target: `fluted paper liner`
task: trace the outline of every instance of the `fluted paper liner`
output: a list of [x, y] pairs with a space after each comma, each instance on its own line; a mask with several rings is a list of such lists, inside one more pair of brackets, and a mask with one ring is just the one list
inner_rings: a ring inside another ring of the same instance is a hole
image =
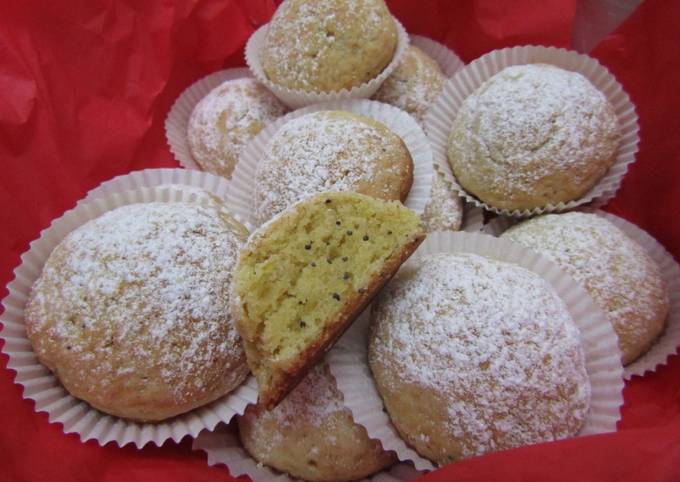
[[[499, 214], [517, 217], [524, 217], [547, 212], [564, 211], [588, 203], [600, 207], [613, 197], [620, 186], [630, 164], [634, 162], [639, 142], [639, 131], [638, 118], [633, 104], [621, 85], [606, 67], [593, 58], [576, 52], [552, 47], [532, 46], [521, 46], [493, 51], [475, 60], [458, 71], [445, 85], [444, 90], [428, 113], [425, 122], [427, 134], [432, 143], [435, 162], [438, 168], [442, 168], [449, 183], [471, 203]], [[613, 106], [618, 119], [621, 138], [614, 163], [601, 180], [581, 198], [567, 202], [562, 202], [532, 209], [517, 210], [499, 209], [483, 202], [465, 191], [457, 182], [448, 167], [447, 150], [449, 137], [454, 120], [463, 101], [485, 81], [506, 67], [532, 63], [547, 63], [582, 74], [599, 90], [604, 94]]]
[[[77, 433], [83, 442], [94, 439], [102, 446], [112, 441], [121, 446], [131, 443], [140, 448], [149, 443], [161, 446], [168, 438], [178, 442], [187, 435], [195, 437], [204, 429], [212, 430], [219, 422], [228, 422], [235, 415], [243, 413], [247, 404], [257, 402], [257, 386], [254, 378], [250, 377], [236, 390], [211, 403], [165, 421], [157, 423], [135, 422], [105, 414], [69, 394], [50, 370], [39, 362], [26, 335], [23, 312], [32, 286], [41, 273], [44, 263], [55, 247], [66, 235], [85, 223], [121, 206], [138, 202], [173, 201], [207, 202], [207, 198], [196, 197], [196, 191], [140, 186], [132, 191], [124, 189], [126, 183], [119, 180], [118, 185], [121, 189], [104, 197], [105, 190], [112, 189], [113, 183], [103, 187], [86, 202], [82, 202], [59, 218], [46, 228], [21, 257], [21, 264], [14, 270], [15, 278], [8, 286], [9, 293], [2, 302], [4, 311], [0, 319], [2, 326], [0, 337], [6, 341], [2, 350], [9, 358], [7, 367], [16, 372], [15, 383], [23, 386], [23, 398], [35, 400], [35, 411], [47, 412], [50, 422], [62, 423], [64, 433]], [[213, 175], [201, 178], [207, 183], [197, 182], [190, 185], [210, 191]]]
[[410, 35], [410, 43], [419, 48], [434, 60], [440, 67], [447, 78], [452, 76], [466, 64], [450, 49], [444, 45], [427, 37], [418, 35]]
[[[439, 253], [473, 253], [502, 261], [514, 263], [538, 274], [550, 283], [567, 307], [572, 317], [579, 328], [586, 358], [586, 367], [592, 387], [589, 415], [578, 435], [613, 432], [620, 417], [619, 409], [622, 403], [623, 370], [616, 336], [604, 313], [597, 307], [585, 291], [568, 275], [547, 259], [517, 244], [485, 234], [438, 232], [429, 235], [404, 266], [415, 266], [424, 255]], [[398, 436], [385, 411], [368, 366], [367, 355], [369, 310], [366, 310], [328, 355], [327, 359], [339, 389], [343, 393], [346, 406], [352, 411], [355, 421], [365, 426], [370, 437], [380, 440], [385, 449], [395, 451], [401, 461], [412, 461], [418, 470], [430, 469], [434, 467], [430, 461], [418, 455]]]
[[187, 137], [187, 131], [191, 114], [195, 106], [213, 89], [228, 80], [233, 80], [252, 76], [249, 70], [244, 67], [222, 70], [205, 76], [191, 85], [180, 94], [169, 111], [165, 121], [165, 134], [170, 150], [180, 165], [188, 169], [203, 170], [192, 157]]
[[[193, 441], [192, 448], [206, 452], [208, 466], [223, 465], [227, 467], [231, 476], [236, 477], [246, 475], [254, 482], [291, 482], [299, 480], [261, 464], [250, 456], [241, 444], [235, 428], [221, 425], [214, 431], [204, 431]], [[410, 464], [398, 463], [393, 466], [368, 478], [363, 479], [359, 482], [406, 482], [420, 477], [422, 473], [418, 472]]]
[[246, 62], [255, 77], [285, 104], [294, 109], [322, 102], [351, 99], [369, 98], [374, 94], [387, 77], [391, 74], [398, 64], [409, 43], [409, 38], [404, 28], [398, 20], [394, 18], [397, 29], [397, 44], [393, 58], [380, 74], [371, 80], [349, 90], [345, 89], [338, 91], [316, 93], [287, 88], [270, 80], [264, 71], [261, 61], [261, 51], [264, 47], [268, 24], [261, 27], [252, 34], [246, 45], [245, 52]]
[[431, 147], [423, 131], [413, 117], [393, 106], [376, 101], [350, 99], [318, 104], [294, 111], [269, 124], [249, 142], [240, 157], [233, 174], [227, 199], [230, 210], [237, 213], [256, 226], [260, 224], [255, 216], [255, 201], [254, 194], [257, 166], [266, 154], [270, 140], [281, 127], [291, 120], [313, 112], [332, 110], [341, 110], [363, 115], [383, 123], [403, 140], [413, 160], [414, 167], [412, 187], [404, 204], [421, 215], [430, 197], [433, 171], [433, 160]]

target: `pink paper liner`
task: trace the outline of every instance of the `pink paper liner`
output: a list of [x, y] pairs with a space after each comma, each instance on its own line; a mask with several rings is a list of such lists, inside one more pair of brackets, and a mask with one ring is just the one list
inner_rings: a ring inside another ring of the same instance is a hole
[[[549, 282], [566, 305], [580, 331], [586, 358], [586, 367], [591, 383], [591, 403], [588, 417], [578, 435], [587, 435], [615, 431], [622, 403], [623, 371], [617, 337], [605, 316], [588, 295], [572, 278], [547, 259], [517, 244], [480, 233], [469, 233], [438, 232], [429, 235], [404, 266], [415, 266], [424, 255], [443, 252], [456, 253], [472, 253], [519, 265], [536, 273]], [[385, 450], [395, 451], [400, 461], [412, 461], [418, 470], [434, 469], [432, 462], [420, 456], [401, 439], [389, 419], [370, 372], [367, 357], [369, 310], [366, 310], [329, 353], [326, 357], [332, 373], [336, 378], [338, 389], [343, 393], [346, 406], [352, 411], [355, 421], [365, 427], [370, 437], [380, 440]]]
[[[247, 476], [254, 482], [291, 482], [299, 480], [261, 464], [250, 456], [242, 446], [235, 429], [222, 424], [213, 431], [204, 431], [192, 442], [192, 449], [206, 452], [208, 465], [212, 466], [221, 465], [228, 467], [231, 477]], [[369, 478], [361, 479], [361, 482], [405, 482], [416, 479], [424, 474], [415, 470], [411, 465], [404, 463], [398, 463], [390, 468], [376, 474]]]
[[228, 80], [250, 77], [253, 76], [247, 68], [233, 68], [215, 72], [200, 79], [192, 84], [180, 94], [169, 111], [165, 121], [165, 133], [167, 142], [171, 152], [182, 167], [189, 169], [203, 170], [193, 159], [187, 138], [187, 132], [190, 116], [195, 106], [213, 89]]
[[671, 254], [657, 241], [650, 235], [635, 225], [617, 216], [597, 210], [596, 213], [611, 222], [632, 239], [643, 247], [654, 261], [658, 264], [662, 274], [668, 285], [670, 304], [665, 330], [649, 351], [635, 361], [624, 367], [624, 377], [629, 380], [634, 375], [642, 376], [647, 372], [655, 372], [658, 367], [666, 365], [669, 357], [677, 353], [677, 349], [680, 345], [680, 267]]
[[[23, 312], [33, 284], [40, 274], [45, 261], [56, 246], [66, 235], [84, 223], [118, 207], [138, 202], [151, 202], [157, 200], [208, 203], [208, 198], [197, 198], [195, 188], [210, 190], [212, 176], [201, 177], [206, 183], [197, 182], [191, 185], [194, 190], [170, 189], [159, 187], [139, 187], [133, 190], [114, 191], [113, 186], [123, 188], [127, 183], [120, 179], [143, 179], [145, 175], [130, 175], [113, 181], [93, 192], [90, 201], [81, 203], [51, 223], [29, 247], [21, 257], [21, 264], [14, 270], [15, 278], [8, 286], [9, 293], [2, 302], [4, 309], [1, 319], [0, 337], [6, 341], [2, 350], [9, 358], [7, 367], [16, 372], [15, 382], [23, 387], [23, 398], [35, 400], [35, 411], [47, 413], [50, 422], [62, 423], [64, 433], [76, 433], [83, 442], [94, 439], [101, 445], [114, 442], [121, 447], [130, 443], [140, 448], [149, 443], [159, 446], [169, 439], [178, 442], [187, 435], [194, 437], [204, 429], [212, 429], [220, 422], [228, 422], [235, 415], [243, 413], [247, 404], [257, 402], [257, 387], [254, 377], [249, 377], [238, 389], [213, 402], [161, 423], [147, 423], [135, 422], [105, 414], [93, 408], [85, 402], [72, 396], [65, 390], [51, 371], [39, 362], [26, 335]], [[106, 191], [112, 191], [108, 196], [102, 196]]]
[[339, 91], [314, 93], [286, 88], [271, 81], [266, 75], [261, 64], [260, 52], [264, 45], [268, 24], [261, 27], [253, 33], [247, 42], [245, 52], [246, 62], [254, 76], [285, 104], [294, 109], [317, 103], [347, 99], [369, 98], [374, 94], [387, 77], [391, 74], [398, 64], [409, 43], [409, 38], [404, 28], [398, 20], [394, 18], [398, 33], [397, 45], [394, 56], [391, 61], [378, 76], [367, 82], [350, 90], [344, 89]]
[[412, 187], [404, 204], [421, 215], [430, 198], [433, 172], [432, 151], [429, 143], [422, 129], [415, 120], [405, 112], [393, 106], [376, 101], [361, 99], [346, 99], [318, 104], [293, 111], [268, 125], [246, 145], [233, 172], [229, 191], [227, 195], [227, 203], [231, 210], [256, 227], [260, 224], [255, 215], [254, 189], [257, 166], [266, 153], [270, 140], [281, 127], [291, 120], [313, 112], [332, 110], [347, 111], [363, 115], [383, 123], [403, 140], [412, 157], [414, 166]]
[[410, 35], [410, 43], [424, 51], [429, 56], [440, 66], [446, 77], [451, 77], [466, 64], [450, 49], [444, 45], [427, 37], [418, 35]]
[[[444, 90], [428, 113], [425, 122], [427, 135], [432, 142], [436, 166], [442, 168], [449, 183], [468, 201], [478, 206], [496, 213], [516, 217], [524, 217], [547, 212], [562, 211], [592, 202], [594, 206], [602, 206], [615, 195], [630, 165], [634, 162], [639, 142], [639, 125], [635, 107], [621, 85], [609, 71], [596, 60], [586, 55], [571, 51], [552, 47], [532, 46], [522, 46], [493, 51], [477, 59], [458, 71], [445, 85]], [[520, 210], [500, 209], [487, 204], [467, 193], [457, 182], [448, 165], [447, 152], [448, 140], [453, 122], [463, 101], [485, 81], [506, 67], [513, 65], [522, 65], [531, 63], [548, 63], [583, 75], [606, 96], [613, 106], [617, 116], [622, 137], [618, 148], [615, 162], [602, 179], [581, 198], [564, 203], [552, 204], [540, 208]]]

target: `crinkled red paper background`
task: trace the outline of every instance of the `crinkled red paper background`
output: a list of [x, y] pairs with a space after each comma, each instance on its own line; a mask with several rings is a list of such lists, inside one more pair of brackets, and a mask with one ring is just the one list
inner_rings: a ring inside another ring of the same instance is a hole
[[[0, 6], [0, 287], [0, 298], [30, 240], [93, 187], [114, 176], [145, 167], [177, 166], [164, 141], [163, 120], [172, 102], [189, 83], [220, 68], [243, 65], [243, 45], [253, 30], [270, 18], [276, 3], [267, 0], [197, 1], [193, 2], [73, 0], [56, 2], [6, 1]], [[648, 0], [622, 25], [591, 52], [617, 75], [637, 106], [641, 125], [641, 151], [621, 190], [607, 209], [632, 221], [649, 231], [680, 259], [680, 33], [680, 2]], [[674, 356], [668, 366], [626, 384], [623, 417], [618, 433], [522, 448], [460, 462], [426, 476], [431, 481], [555, 480], [560, 481], [680, 481], [680, 357]], [[75, 435], [62, 435], [60, 425], [49, 424], [45, 413], [35, 414], [32, 402], [24, 400], [3, 355], [0, 359], [0, 481], [52, 481], [231, 480], [225, 468], [208, 468], [203, 454], [191, 452], [189, 440], [140, 450], [80, 442]], [[577, 0], [466, 1], [396, 0], [387, 3], [408, 30], [446, 43], [467, 62], [495, 48], [530, 43], [570, 47]]]

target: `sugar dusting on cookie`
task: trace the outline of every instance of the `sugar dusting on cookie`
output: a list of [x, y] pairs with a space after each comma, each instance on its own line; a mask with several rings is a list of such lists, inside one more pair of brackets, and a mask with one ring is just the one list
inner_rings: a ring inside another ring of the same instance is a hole
[[243, 359], [242, 349], [228, 306], [228, 286], [241, 242], [222, 221], [216, 208], [180, 203], [145, 203], [125, 206], [109, 212], [83, 225], [68, 235], [51, 254], [40, 277], [34, 285], [26, 312], [28, 336], [42, 338], [36, 349], [44, 362], [79, 391], [98, 391], [105, 395], [112, 386], [137, 387], [159, 385], [171, 393], [178, 403], [184, 403], [192, 393], [211, 390], [211, 385], [224, 383], [218, 378], [243, 376], [224, 365], [230, 354]]
[[517, 242], [546, 256], [555, 262], [585, 287], [598, 305], [603, 308], [621, 341], [625, 361], [630, 361], [641, 347], [646, 347], [661, 332], [668, 307], [668, 296], [667, 287], [659, 268], [642, 247], [629, 238], [609, 221], [595, 214], [581, 213], [566, 213], [568, 214], [542, 216], [513, 227], [502, 235], [509, 240]]
[[271, 93], [253, 78], [242, 78], [225, 82], [213, 89], [195, 106], [189, 121], [187, 137], [194, 159], [206, 170], [222, 175], [230, 174], [242, 150], [250, 139], [256, 135], [266, 124], [286, 113], [286, 107]]
[[[335, 381], [325, 364], [319, 364], [313, 368], [294, 390], [276, 407], [270, 411], [262, 410], [256, 415], [248, 413], [249, 424], [253, 432], [253, 436], [267, 456], [279, 445], [285, 442], [283, 434], [287, 430], [307, 424], [318, 429], [324, 426], [326, 430], [319, 430], [329, 444], [333, 445], [337, 442], [331, 416], [338, 412], [345, 411], [350, 412], [344, 407], [342, 396], [335, 385]], [[270, 428], [276, 426], [276, 431]]]
[[[444, 426], [447, 436], [458, 443], [463, 457], [499, 449], [562, 438], [576, 433], [586, 418], [589, 406], [590, 388], [578, 331], [565, 306], [548, 284], [538, 276], [520, 267], [472, 255], [439, 254], [425, 257], [419, 267], [403, 271], [384, 291], [375, 312], [370, 363], [383, 365], [389, 371], [392, 385], [419, 387], [440, 393], [448, 414]], [[427, 438], [428, 434], [411, 434]]]
[[509, 66], [486, 81], [462, 103], [453, 125], [449, 149], [449, 159], [457, 176], [463, 182], [474, 173], [474, 183], [500, 198], [532, 194], [538, 182], [551, 178], [558, 171], [570, 185], [588, 188], [594, 184], [612, 164], [620, 136], [616, 115], [608, 99], [582, 75], [545, 64]]
[[[258, 164], [255, 179], [255, 189], [256, 217], [263, 222], [303, 198], [323, 191], [358, 191], [363, 184], [382, 183], [385, 194], [396, 189], [401, 182], [403, 168], [398, 164], [385, 168], [384, 161], [386, 149], [394, 150], [395, 139], [386, 139], [385, 133], [353, 114], [330, 111], [320, 111], [288, 121], [272, 138], [263, 159]], [[390, 134], [396, 139], [396, 134]], [[408, 154], [404, 146], [403, 151]]]

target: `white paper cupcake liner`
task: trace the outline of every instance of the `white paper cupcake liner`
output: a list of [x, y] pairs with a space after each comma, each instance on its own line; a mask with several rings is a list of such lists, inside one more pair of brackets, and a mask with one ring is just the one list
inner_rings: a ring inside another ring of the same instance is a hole
[[265, 38], [269, 23], [261, 27], [250, 36], [245, 49], [246, 62], [255, 77], [262, 83], [284, 103], [292, 108], [298, 108], [317, 103], [345, 99], [352, 99], [369, 98], [374, 94], [387, 77], [391, 74], [398, 64], [409, 43], [409, 38], [404, 28], [398, 20], [394, 18], [398, 33], [397, 45], [394, 56], [391, 61], [378, 76], [367, 82], [350, 90], [344, 89], [339, 91], [315, 93], [298, 90], [290, 89], [275, 83], [266, 76], [261, 61], [261, 51], [265, 44]]
[[652, 372], [656, 371], [657, 367], [665, 365], [670, 356], [677, 353], [677, 349], [680, 345], [680, 267], [671, 254], [657, 241], [650, 235], [635, 225], [617, 216], [601, 211], [595, 212], [614, 224], [629, 237], [642, 246], [658, 265], [664, 278], [668, 285], [670, 304], [665, 330], [647, 353], [624, 368], [624, 377], [629, 380], [633, 375], [643, 375], [648, 371]]
[[187, 138], [187, 132], [190, 116], [195, 106], [213, 89], [228, 80], [238, 79], [253, 76], [246, 67], [223, 70], [207, 75], [191, 85], [180, 94], [169, 111], [165, 121], [165, 134], [170, 150], [180, 165], [188, 169], [202, 170], [200, 166], [193, 159]]
[[[91, 202], [80, 203], [46, 228], [21, 257], [21, 264], [14, 270], [15, 278], [8, 286], [9, 293], [2, 302], [4, 311], [0, 319], [2, 326], [0, 337], [6, 341], [2, 350], [9, 358], [7, 367], [16, 372], [15, 382], [23, 387], [23, 398], [35, 400], [35, 411], [47, 412], [50, 422], [62, 423], [64, 433], [77, 433], [83, 442], [94, 439], [101, 445], [113, 442], [120, 446], [133, 444], [140, 449], [149, 442], [159, 446], [169, 439], [178, 442], [187, 435], [194, 437], [204, 429], [212, 429], [220, 422], [228, 422], [235, 415], [243, 413], [247, 404], [257, 402], [258, 389], [254, 378], [250, 376], [246, 382], [233, 392], [207, 405], [160, 423], [144, 423], [130, 421], [103, 413], [93, 408], [85, 402], [70, 395], [62, 386], [52, 372], [39, 362], [26, 335], [23, 312], [32, 286], [41, 273], [44, 263], [55, 247], [66, 235], [85, 223], [121, 206], [138, 202], [151, 202], [156, 200], [175, 201], [208, 202], [206, 198], [196, 198], [196, 190], [169, 189], [141, 186], [132, 190], [122, 190], [128, 183], [118, 180], [120, 191], [101, 196], [107, 189], [113, 191], [114, 182], [101, 187], [98, 192], [93, 192]], [[198, 181], [190, 186], [210, 190], [213, 180], [209, 177], [201, 177], [206, 183]]]
[[410, 43], [419, 48], [434, 60], [435, 60], [442, 70], [447, 78], [452, 76], [466, 64], [450, 49], [444, 45], [427, 37], [416, 35], [410, 35]]
[[448, 141], [452, 126], [460, 107], [465, 99], [470, 95], [485, 81], [508, 66], [536, 63], [548, 63], [583, 75], [606, 96], [613, 106], [618, 119], [621, 137], [614, 164], [600, 181], [583, 196], [576, 200], [549, 205], [535, 209], [513, 210], [501, 209], [488, 205], [465, 191], [457, 182], [450, 170], [444, 170], [448, 182], [470, 202], [496, 213], [517, 217], [524, 217], [541, 213], [567, 210], [591, 202], [596, 206], [602, 206], [615, 195], [621, 184], [630, 164], [634, 162], [639, 142], [639, 131], [638, 118], [633, 104], [621, 85], [607, 68], [591, 57], [572, 51], [552, 47], [532, 46], [522, 46], [493, 51], [477, 59], [458, 71], [445, 85], [444, 90], [428, 113], [425, 122], [427, 134], [432, 143], [435, 162], [442, 167], [448, 165], [447, 153]]
[[[550, 283], [567, 307], [579, 329], [586, 357], [586, 367], [591, 383], [591, 403], [588, 418], [578, 435], [603, 433], [615, 431], [622, 403], [623, 369], [616, 336], [604, 314], [594, 303], [584, 290], [569, 276], [545, 258], [521, 246], [505, 240], [482, 234], [440, 232], [430, 234], [404, 266], [415, 266], [424, 255], [446, 252], [451, 253], [472, 253], [519, 265], [536, 273]], [[326, 358], [340, 390], [344, 394], [345, 404], [352, 411], [355, 421], [365, 426], [370, 437], [380, 440], [385, 449], [395, 451], [401, 461], [412, 461], [418, 470], [433, 468], [433, 464], [419, 455], [405, 444], [389, 421], [368, 366], [367, 354], [369, 313], [367, 309]]]
[[[235, 478], [244, 475], [248, 476], [253, 482], [291, 482], [299, 480], [278, 472], [260, 463], [251, 457], [241, 444], [235, 428], [220, 425], [215, 431], [204, 431], [193, 441], [192, 448], [206, 452], [208, 465], [212, 466], [223, 465], [227, 467], [231, 476]], [[414, 469], [410, 464], [398, 463], [388, 469], [378, 473], [369, 478], [363, 479], [359, 482], [405, 482], [413, 480], [419, 477], [423, 474]]]
[[313, 112], [331, 110], [341, 110], [363, 115], [383, 123], [403, 140], [413, 160], [414, 167], [412, 187], [404, 204], [421, 215], [430, 198], [433, 173], [433, 160], [431, 147], [422, 129], [415, 120], [405, 112], [393, 106], [375, 101], [360, 99], [348, 99], [318, 104], [297, 110], [282, 117], [268, 125], [248, 143], [240, 157], [233, 174], [227, 200], [230, 209], [237, 213], [254, 225], [260, 225], [254, 213], [256, 208], [254, 195], [257, 166], [266, 154], [270, 140], [281, 127], [291, 120]]

